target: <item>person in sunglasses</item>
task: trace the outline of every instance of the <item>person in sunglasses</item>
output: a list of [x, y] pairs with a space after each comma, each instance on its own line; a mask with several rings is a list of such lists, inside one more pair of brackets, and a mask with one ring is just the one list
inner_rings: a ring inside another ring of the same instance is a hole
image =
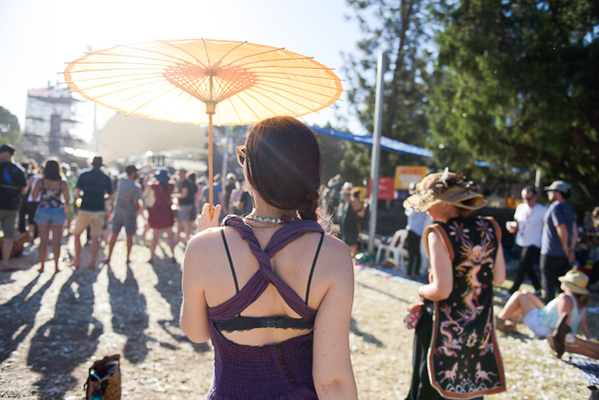
[[315, 135], [307, 126], [291, 117], [274, 117], [261, 122], [252, 129], [245, 145], [237, 148], [238, 161], [243, 168], [246, 184], [254, 202], [253, 211], [244, 217], [228, 215], [219, 228], [218, 222], [222, 207], [205, 205], [199, 220], [199, 233], [188, 243], [183, 266], [183, 302], [180, 322], [183, 332], [194, 342], [213, 341], [215, 356], [213, 381], [208, 394], [208, 399], [357, 399], [357, 391], [350, 360], [349, 333], [354, 286], [353, 267], [349, 250], [345, 244], [325, 232], [319, 223], [319, 191], [321, 184], [321, 153]]
[[517, 206], [514, 216], [514, 221], [508, 221], [505, 226], [509, 232], [516, 235], [515, 242], [520, 249], [520, 258], [513, 284], [509, 290], [509, 296], [513, 295], [520, 287], [524, 280], [525, 275], [528, 275], [535, 290], [534, 294], [539, 297], [541, 296], [541, 284], [534, 268], [534, 262], [540, 257], [541, 239], [544, 224], [543, 220], [547, 207], [537, 203], [538, 196], [534, 186], [526, 186], [521, 193], [523, 202]]

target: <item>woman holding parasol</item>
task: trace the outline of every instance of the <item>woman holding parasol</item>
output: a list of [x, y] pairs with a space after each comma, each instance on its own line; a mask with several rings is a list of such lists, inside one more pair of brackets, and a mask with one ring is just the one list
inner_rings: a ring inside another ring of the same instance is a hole
[[203, 342], [211, 339], [215, 349], [215, 373], [208, 399], [357, 399], [357, 394], [351, 364], [348, 338], [353, 297], [353, 265], [347, 247], [340, 241], [325, 233], [318, 223], [319, 190], [321, 183], [321, 156], [315, 136], [307, 126], [290, 117], [274, 117], [261, 122], [251, 130], [245, 146], [238, 147], [238, 159], [243, 168], [246, 182], [255, 204], [251, 214], [243, 218], [228, 216], [221, 227], [216, 226], [222, 207], [216, 206], [213, 217], [209, 205], [205, 205], [200, 220], [200, 232], [189, 242], [184, 261], [181, 327], [193, 342]]

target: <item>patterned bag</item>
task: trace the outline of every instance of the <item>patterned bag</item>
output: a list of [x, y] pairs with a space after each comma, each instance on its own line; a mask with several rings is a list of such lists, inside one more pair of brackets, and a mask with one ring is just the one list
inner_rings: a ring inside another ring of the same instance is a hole
[[120, 359], [120, 354], [109, 356], [107, 356], [100, 360], [95, 361], [89, 371], [87, 380], [84, 386], [86, 393], [86, 400], [90, 399], [95, 388], [99, 386], [99, 390], [103, 395], [104, 400], [121, 400], [121, 382]]
[[424, 303], [417, 303], [411, 304], [408, 308], [408, 312], [404, 318], [403, 322], [407, 329], [414, 329], [416, 326], [422, 315], [425, 310], [425, 306]]

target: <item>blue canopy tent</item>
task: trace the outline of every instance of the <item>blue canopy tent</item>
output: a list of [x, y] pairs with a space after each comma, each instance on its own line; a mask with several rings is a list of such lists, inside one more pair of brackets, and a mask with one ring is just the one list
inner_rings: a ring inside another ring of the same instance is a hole
[[[429, 158], [433, 155], [432, 151], [419, 147], [411, 145], [388, 138], [382, 136], [381, 141], [381, 149], [399, 153], [424, 157]], [[310, 126], [313, 131], [317, 132], [338, 138], [366, 145], [372, 147], [373, 143], [373, 135], [355, 135], [348, 132], [344, 132], [328, 128], [322, 128], [314, 126]]]
[[[388, 138], [382, 136], [381, 141], [381, 149], [394, 152], [428, 158], [432, 157], [433, 153], [432, 151], [419, 147]], [[355, 135], [351, 133], [336, 130], [328, 128], [322, 128], [315, 126], [311, 126], [312, 130], [320, 133], [372, 147], [373, 143], [373, 135]], [[474, 161], [476, 166], [488, 168], [499, 168], [495, 165], [484, 161]], [[509, 168], [513, 172], [522, 174], [526, 172], [520, 169], [514, 168]]]

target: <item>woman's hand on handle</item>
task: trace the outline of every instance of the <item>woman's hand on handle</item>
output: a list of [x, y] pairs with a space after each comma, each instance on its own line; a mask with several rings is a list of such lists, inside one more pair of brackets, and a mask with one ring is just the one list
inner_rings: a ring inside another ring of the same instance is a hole
[[221, 213], [222, 207], [219, 203], [216, 207], [211, 206], [207, 203], [205, 203], [201, 214], [198, 218], [198, 232], [199, 232], [208, 228], [217, 227], [219, 226], [219, 218]]

